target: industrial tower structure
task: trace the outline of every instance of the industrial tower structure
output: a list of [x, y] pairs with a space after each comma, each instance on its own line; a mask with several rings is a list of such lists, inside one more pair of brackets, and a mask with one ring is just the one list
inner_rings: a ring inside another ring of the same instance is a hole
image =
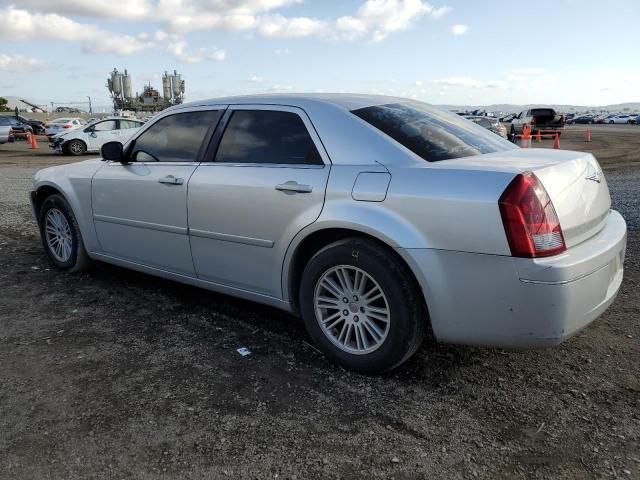
[[180, 104], [183, 102], [185, 91], [185, 81], [181, 79], [181, 76], [175, 69], [173, 74], [169, 74], [165, 71], [162, 80], [162, 95], [149, 84], [144, 87], [142, 94], [137, 94], [133, 95], [131, 77], [126, 69], [121, 74], [115, 67], [107, 81], [107, 86], [113, 102], [114, 112], [121, 111], [144, 112], [153, 113], [158, 112], [170, 106]]

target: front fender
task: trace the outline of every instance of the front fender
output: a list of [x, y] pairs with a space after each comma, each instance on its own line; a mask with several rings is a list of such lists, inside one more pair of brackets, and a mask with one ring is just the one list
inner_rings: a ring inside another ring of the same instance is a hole
[[37, 193], [44, 187], [50, 187], [60, 192], [68, 202], [78, 222], [87, 252], [94, 252], [100, 250], [92, 218], [91, 191], [91, 183], [93, 176], [104, 164], [98, 159], [96, 160], [89, 160], [72, 164], [48, 168], [36, 172], [33, 181], [33, 191]]

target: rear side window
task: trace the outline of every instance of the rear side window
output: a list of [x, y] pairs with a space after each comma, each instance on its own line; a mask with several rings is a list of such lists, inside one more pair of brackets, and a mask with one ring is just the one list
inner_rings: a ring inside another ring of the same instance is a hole
[[131, 159], [136, 161], [183, 162], [191, 162], [196, 161], [199, 149], [209, 128], [216, 125], [222, 115], [221, 111], [206, 110], [208, 111], [199, 111], [180, 113], [165, 117], [156, 122], [136, 139], [131, 152]]
[[291, 112], [260, 110], [238, 110], [233, 112], [222, 138], [216, 156], [215, 162], [263, 164], [306, 164], [323, 165], [322, 160], [301, 118], [296, 114]]
[[143, 123], [135, 121], [129, 120], [120, 120], [120, 129], [125, 129], [138, 128], [143, 125]]
[[469, 156], [510, 150], [518, 148], [513, 144], [476, 124], [458, 116], [419, 102], [405, 102], [360, 108], [351, 112], [356, 115], [410, 150], [425, 160], [432, 162]]

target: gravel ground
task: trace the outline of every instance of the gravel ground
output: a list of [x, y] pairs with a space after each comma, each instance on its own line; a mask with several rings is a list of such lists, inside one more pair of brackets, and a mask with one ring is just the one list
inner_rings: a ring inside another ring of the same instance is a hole
[[[48, 155], [25, 157], [0, 150], [0, 385], [0, 479], [239, 478], [354, 478], [541, 479], [640, 478], [640, 233], [638, 229], [638, 183], [640, 169], [623, 167], [617, 158], [606, 173], [615, 204], [630, 225], [625, 277], [618, 299], [600, 319], [582, 333], [558, 347], [520, 352], [426, 344], [410, 362], [392, 374], [373, 378], [350, 373], [327, 362], [309, 344], [300, 321], [277, 310], [101, 264], [88, 273], [67, 276], [50, 267], [36, 235], [26, 197], [33, 171], [53, 161]], [[235, 350], [245, 345], [253, 354], [242, 358]]]

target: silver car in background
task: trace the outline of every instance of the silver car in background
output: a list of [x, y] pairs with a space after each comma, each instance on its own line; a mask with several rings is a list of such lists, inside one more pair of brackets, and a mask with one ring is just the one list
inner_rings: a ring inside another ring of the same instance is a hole
[[328, 94], [255, 96], [224, 98], [171, 107], [155, 117], [124, 145], [113, 141], [102, 146], [102, 158], [41, 170], [35, 175], [32, 202], [46, 252], [54, 264], [65, 271], [77, 271], [98, 260], [271, 305], [301, 315], [312, 340], [333, 361], [359, 372], [382, 372], [393, 368], [410, 358], [428, 332], [439, 342], [508, 347], [553, 346], [584, 328], [612, 304], [622, 281], [627, 227], [620, 214], [610, 209], [608, 185], [595, 158], [589, 153], [540, 149], [521, 149], [472, 122], [420, 102], [391, 97]]
[[498, 118], [486, 116], [481, 116], [467, 115], [463, 118], [465, 118], [494, 133], [506, 139], [508, 136], [506, 127], [500, 122]]

